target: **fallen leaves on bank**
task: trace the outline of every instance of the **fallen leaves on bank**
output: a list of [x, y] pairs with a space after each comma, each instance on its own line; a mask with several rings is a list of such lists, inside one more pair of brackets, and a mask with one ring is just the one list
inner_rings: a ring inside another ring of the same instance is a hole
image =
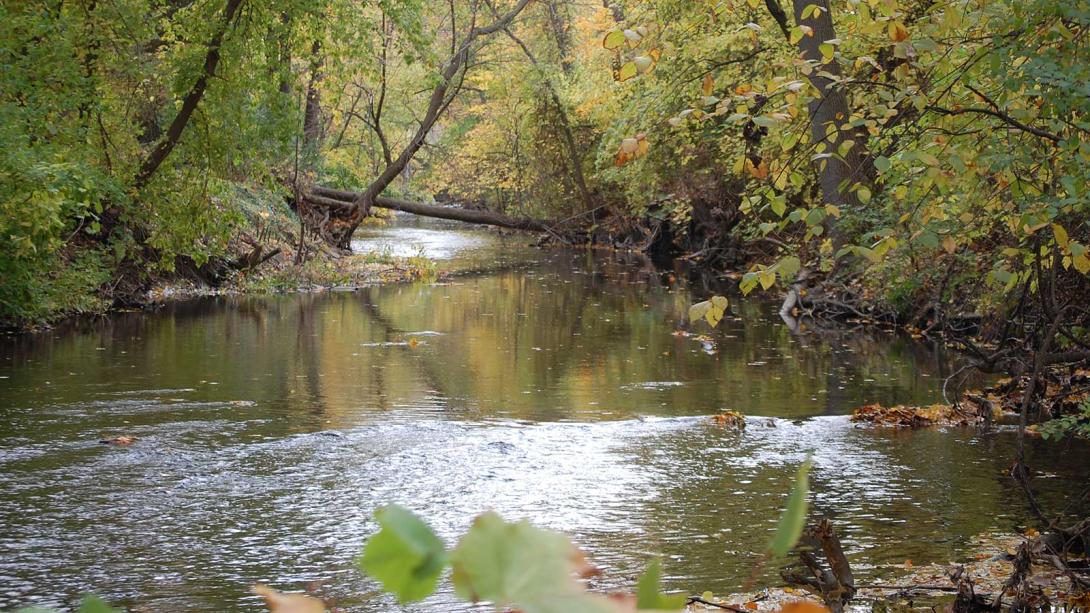
[[[857, 600], [896, 602], [902, 601], [913, 602], [917, 605], [926, 602], [952, 600], [959, 592], [976, 597], [977, 601], [991, 603], [1002, 593], [1006, 603], [1022, 602], [1032, 607], [1066, 606], [1071, 609], [1086, 610], [1090, 602], [1090, 592], [1080, 590], [1073, 584], [1070, 575], [1047, 561], [1047, 556], [1037, 557], [1028, 567], [1022, 581], [1015, 588], [1009, 585], [1021, 547], [1037, 547], [1039, 542], [1037, 531], [1031, 529], [1022, 534], [985, 534], [973, 539], [971, 560], [961, 564], [895, 565], [912, 572], [887, 584], [863, 585], [856, 595]], [[1090, 558], [1076, 558], [1067, 562], [1076, 567], [1090, 566]]]
[[853, 422], [885, 427], [909, 428], [965, 426], [979, 425], [994, 422], [1013, 410], [1012, 390], [1004, 387], [1002, 382], [995, 386], [982, 390], [967, 391], [961, 397], [961, 401], [954, 404], [935, 404], [924, 406], [899, 405], [887, 407], [877, 403], [865, 405], [854, 410], [851, 418]]
[[718, 596], [709, 591], [689, 599], [687, 611], [730, 611], [737, 613], [829, 613], [829, 609], [820, 603], [820, 599], [805, 591], [789, 587], [769, 587], [756, 592], [740, 593]]
[[[916, 428], [938, 426], [969, 426], [993, 422], [1005, 415], [1018, 414], [1024, 401], [1028, 377], [1003, 378], [989, 388], [963, 392], [959, 403], [952, 404], [935, 404], [927, 406], [913, 406], [901, 405], [886, 407], [879, 404], [869, 404], [855, 409], [851, 418], [853, 422], [889, 427]], [[1067, 415], [1078, 411], [1080, 405], [1090, 400], [1090, 371], [1080, 369], [1066, 372], [1053, 370], [1043, 376], [1030, 408], [1031, 414], [1037, 419]]]
[[938, 404], [920, 407], [901, 405], [886, 407], [879, 404], [869, 404], [853, 410], [851, 421], [858, 423], [867, 423], [880, 426], [916, 428], [935, 426], [965, 426], [983, 423], [985, 418], [980, 412], [962, 406]]

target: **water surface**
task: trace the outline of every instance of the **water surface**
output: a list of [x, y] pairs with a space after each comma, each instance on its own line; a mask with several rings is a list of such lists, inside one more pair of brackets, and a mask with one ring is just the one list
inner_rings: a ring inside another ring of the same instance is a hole
[[[937, 401], [952, 358], [937, 348], [878, 331], [793, 334], [775, 315], [775, 305], [737, 298], [719, 330], [691, 329], [683, 320], [689, 304], [710, 292], [632, 255], [529, 248], [525, 236], [502, 238], [477, 228], [399, 218], [395, 227], [368, 231], [356, 248], [430, 255], [451, 275], [442, 282], [367, 288], [357, 292], [206, 299], [177, 303], [152, 313], [127, 313], [53, 332], [0, 340], [0, 609], [36, 604], [65, 608], [89, 591], [142, 611], [257, 609], [247, 587], [258, 581], [293, 590], [316, 580], [349, 611], [400, 610], [354, 568], [353, 559], [376, 528], [370, 515], [383, 503], [398, 502], [424, 515], [450, 543], [483, 510], [569, 532], [605, 572], [597, 588], [628, 587], [651, 555], [665, 556], [668, 587], [695, 593], [738, 589], [774, 527], [798, 462], [814, 453], [814, 505], [835, 519], [861, 577], [887, 577], [896, 563], [957, 560], [974, 534], [1023, 526], [1029, 511], [1007, 476], [1013, 439], [1009, 432], [942, 431], [892, 432], [853, 428], [846, 415], [862, 402], [920, 403]], [[1030, 464], [1050, 468], [1035, 481], [1046, 509], [1059, 507], [1065, 487], [1085, 480], [1090, 452], [1082, 445], [1043, 446], [1033, 441]], [[708, 417], [729, 408], [751, 416], [744, 433], [717, 428]], [[445, 591], [407, 610], [451, 610], [451, 595]], [[139, 439], [129, 447], [102, 446], [98, 440], [122, 434]]]

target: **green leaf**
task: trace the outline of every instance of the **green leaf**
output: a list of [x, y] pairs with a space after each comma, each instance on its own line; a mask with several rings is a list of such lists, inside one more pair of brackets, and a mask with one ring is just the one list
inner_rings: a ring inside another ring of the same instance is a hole
[[603, 40], [603, 47], [609, 50], [616, 49], [625, 43], [626, 37], [623, 31], [619, 30], [615, 30], [606, 34]]
[[825, 211], [820, 208], [811, 209], [806, 215], [805, 221], [808, 226], [816, 226], [822, 223], [825, 217]]
[[396, 595], [399, 601], [404, 603], [422, 599], [434, 592], [440, 575], [447, 562], [447, 556], [444, 544], [426, 524], [405, 508], [395, 505], [389, 505], [376, 511], [375, 516], [381, 528], [379, 532], [369, 539], [359, 560], [359, 565], [363, 571], [383, 584], [384, 589]]
[[746, 272], [743, 276], [739, 283], [739, 288], [743, 295], [747, 295], [755, 289], [759, 281], [758, 274], [755, 272]]
[[777, 268], [782, 278], [786, 281], [792, 281], [801, 268], [801, 260], [795, 256], [787, 256], [778, 261]]
[[489, 512], [478, 517], [453, 551], [451, 557], [455, 592], [459, 597], [474, 602], [489, 601], [498, 609], [514, 608], [527, 613], [606, 613], [615, 610], [606, 599], [586, 593], [574, 577], [574, 561], [580, 559], [579, 552], [565, 535], [535, 527], [526, 521], [507, 523], [497, 513]]
[[917, 235], [916, 242], [921, 245], [928, 248], [937, 248], [939, 245], [939, 238], [937, 234], [929, 230], [926, 230]]
[[110, 606], [102, 599], [96, 596], [86, 596], [82, 601], [76, 613], [122, 613], [122, 610]]
[[937, 157], [929, 153], [921, 151], [916, 152], [917, 157], [920, 161], [929, 166], [939, 166], [939, 161]]
[[775, 534], [769, 544], [769, 549], [774, 556], [783, 557], [795, 546], [801, 536], [807, 516], [807, 499], [809, 491], [809, 481], [808, 477], [811, 466], [812, 460], [809, 456], [798, 469], [794, 485], [788, 500], [787, 506], [780, 520]]
[[621, 66], [618, 72], [618, 81], [624, 81], [636, 76], [638, 72], [638, 68], [635, 62], [629, 61]]
[[786, 211], [786, 203], [785, 198], [779, 197], [777, 198], [773, 198], [770, 203], [770, 208], [777, 216], [782, 217]]
[[877, 156], [874, 160], [874, 165], [877, 170], [881, 173], [886, 173], [891, 167], [891, 161], [887, 158], [883, 156]]
[[681, 610], [685, 605], [688, 599], [686, 595], [665, 595], [658, 591], [661, 581], [661, 561], [657, 557], [649, 563], [647, 568], [637, 582], [637, 610]]

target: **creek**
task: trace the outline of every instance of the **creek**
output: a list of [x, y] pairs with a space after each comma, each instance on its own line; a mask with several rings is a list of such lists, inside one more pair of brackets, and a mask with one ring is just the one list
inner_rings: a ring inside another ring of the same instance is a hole
[[[248, 588], [258, 581], [291, 591], [315, 580], [348, 611], [456, 609], [448, 584], [426, 602], [400, 608], [356, 569], [354, 559], [375, 527], [372, 512], [393, 501], [420, 513], [451, 544], [477, 514], [489, 509], [569, 533], [603, 572], [598, 589], [629, 588], [651, 555], [663, 556], [667, 589], [722, 593], [740, 588], [775, 528], [798, 464], [813, 453], [812, 507], [834, 518], [860, 581], [894, 576], [907, 558], [918, 564], [964, 559], [975, 534], [1019, 529], [1030, 521], [1023, 495], [1007, 475], [1015, 437], [1008, 427], [985, 434], [971, 429], [896, 431], [854, 427], [847, 416], [860, 404], [936, 403], [955, 359], [941, 348], [889, 332], [856, 329], [792, 334], [769, 301], [733, 296], [729, 314], [715, 331], [685, 322], [688, 305], [709, 292], [632, 254], [532, 248], [525, 236], [506, 237], [459, 224], [398, 216], [393, 226], [361, 232], [356, 249], [431, 256], [447, 274], [440, 282], [377, 286], [349, 292], [202, 298], [0, 341], [0, 610], [31, 605], [65, 608], [87, 592], [142, 611], [259, 610]], [[1059, 508], [1071, 488], [1085, 481], [1090, 452], [1085, 444], [1047, 444], [1031, 438], [1028, 464], [1049, 469], [1034, 480], [1044, 508]], [[749, 421], [741, 432], [715, 425], [709, 416], [727, 409], [742, 411]], [[130, 446], [99, 444], [116, 435], [137, 438]]]

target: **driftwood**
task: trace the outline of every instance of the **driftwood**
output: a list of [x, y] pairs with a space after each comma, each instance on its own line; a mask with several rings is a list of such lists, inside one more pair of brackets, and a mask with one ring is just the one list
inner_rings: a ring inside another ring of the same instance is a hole
[[[856, 589], [852, 572], [839, 539], [829, 519], [822, 519], [818, 524], [809, 526], [803, 534], [799, 542], [798, 553], [805, 573], [786, 570], [780, 575], [790, 584], [802, 587], [820, 596], [832, 613], [841, 613], [846, 603], [854, 596]], [[820, 553], [825, 560], [818, 559]]]
[[1001, 610], [1004, 595], [1009, 595], [1013, 598], [1009, 607], [1012, 611], [1046, 610], [1053, 606], [1048, 593], [1029, 580], [1033, 563], [1041, 563], [1063, 571], [1072, 582], [1074, 593], [1090, 591], [1090, 581], [1081, 573], [1077, 572], [1069, 565], [1068, 556], [1086, 554], [1090, 549], [1090, 518], [1086, 518], [1067, 528], [1055, 526], [1044, 534], [1022, 543], [1014, 557], [1012, 574], [990, 604], [992, 610]]
[[[518, 230], [555, 234], [551, 222], [525, 217], [512, 217], [490, 211], [468, 209], [427, 204], [380, 196], [375, 199], [373, 206], [400, 211], [423, 216], [501, 227]], [[356, 209], [356, 203], [361, 194], [355, 192], [314, 186], [303, 198], [308, 202], [332, 209], [343, 215], [352, 215]]]

